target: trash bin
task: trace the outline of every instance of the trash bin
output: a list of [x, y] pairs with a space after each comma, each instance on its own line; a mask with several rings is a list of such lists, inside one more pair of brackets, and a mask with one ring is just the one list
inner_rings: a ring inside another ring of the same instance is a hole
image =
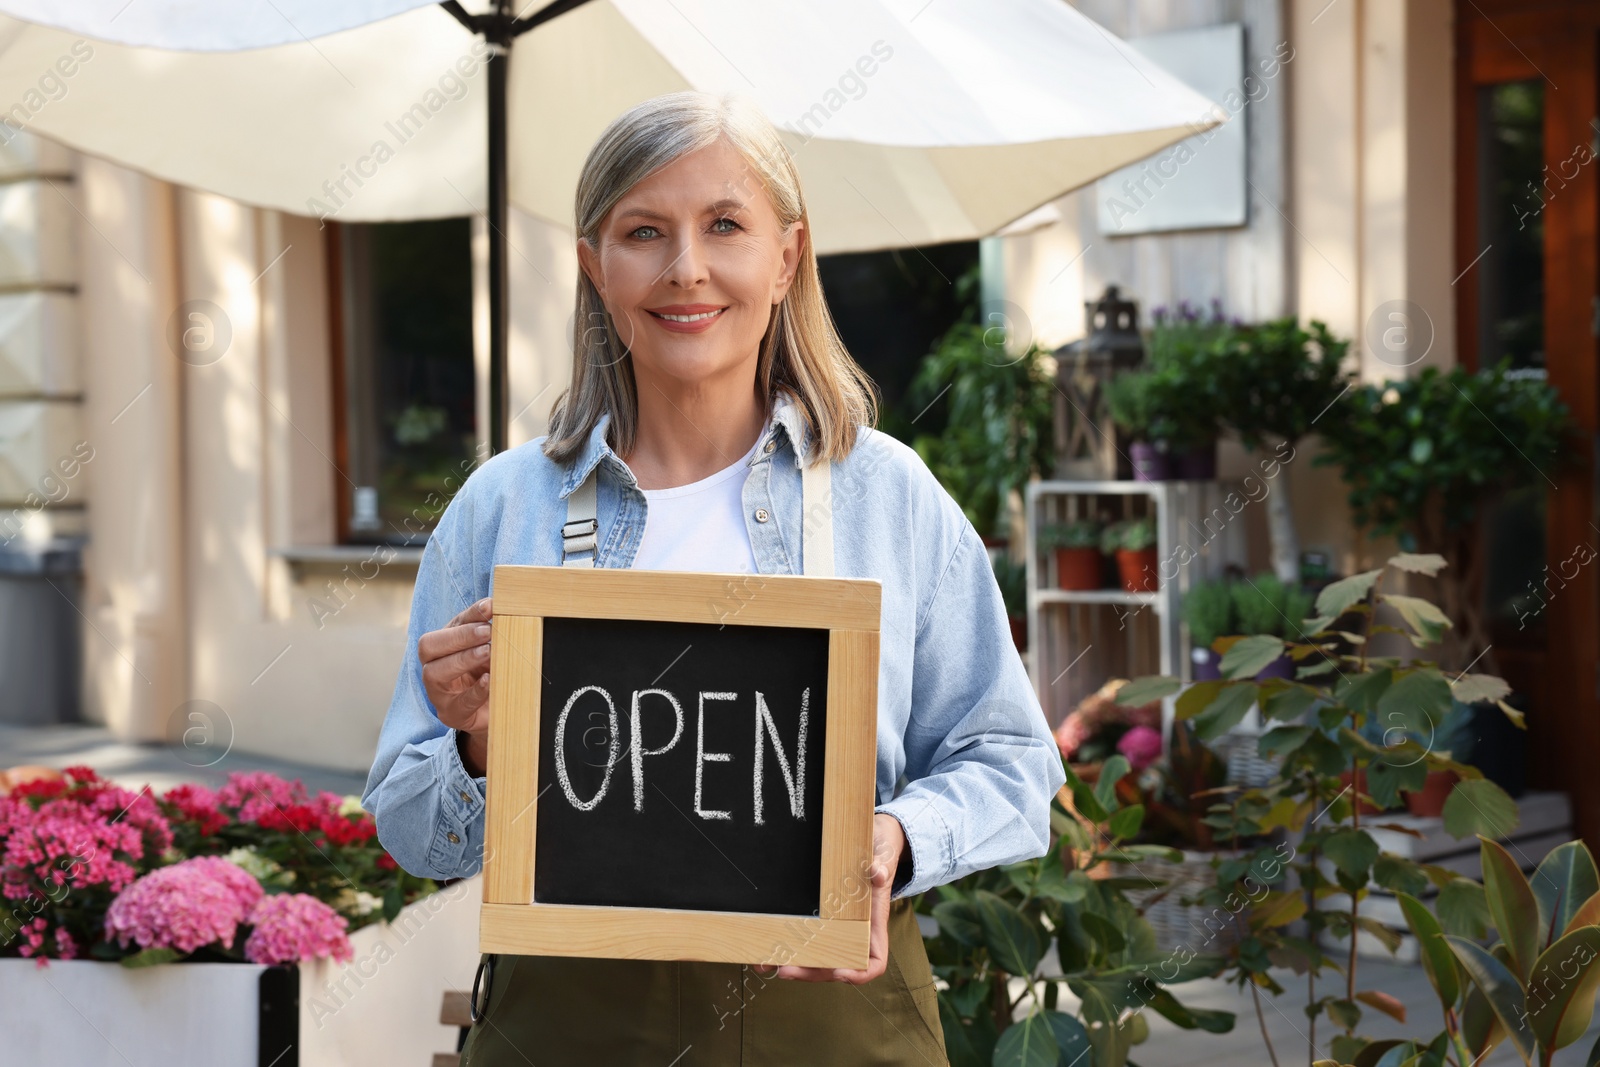
[[0, 724], [33, 725], [78, 721], [79, 715], [81, 640], [82, 539], [60, 538], [30, 546], [17, 540], [0, 547]]

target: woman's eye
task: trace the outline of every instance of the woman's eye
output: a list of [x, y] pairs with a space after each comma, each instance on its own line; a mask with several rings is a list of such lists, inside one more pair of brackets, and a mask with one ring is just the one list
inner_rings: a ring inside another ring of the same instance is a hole
[[[713, 222], [713, 227], [725, 222], [736, 230], [741, 228], [736, 221], [728, 217], [721, 217]], [[733, 232], [732, 230], [720, 230], [719, 233], [728, 233]]]

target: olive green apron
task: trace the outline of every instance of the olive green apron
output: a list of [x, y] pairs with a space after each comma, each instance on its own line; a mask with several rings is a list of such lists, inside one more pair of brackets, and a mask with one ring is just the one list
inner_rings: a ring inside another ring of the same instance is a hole
[[[564, 957], [495, 955], [487, 979], [487, 1001], [463, 1051], [463, 1064], [472, 1067], [735, 1067], [832, 1064], [918, 1067], [947, 1064], [932, 972], [909, 898], [891, 904], [888, 922], [889, 952], [885, 973], [869, 983], [805, 982], [763, 976], [746, 965]], [[596, 477], [593, 471], [569, 498], [563, 531], [563, 566], [593, 567], [597, 544]], [[834, 570], [831, 521], [802, 523], [802, 566], [806, 575], [831, 576]], [[825, 461], [802, 468], [803, 515], [825, 514], [831, 495], [831, 463]]]
[[888, 923], [889, 952], [885, 974], [863, 985], [778, 979], [739, 964], [495, 955], [480, 1021], [471, 1028], [462, 1061], [464, 1067], [768, 1067], [831, 1065], [905, 1067], [947, 1064], [933, 978], [910, 899], [892, 902]]

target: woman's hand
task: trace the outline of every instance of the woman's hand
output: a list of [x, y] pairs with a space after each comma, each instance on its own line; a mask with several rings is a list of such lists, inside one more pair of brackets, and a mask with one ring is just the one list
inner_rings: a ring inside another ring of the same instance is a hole
[[468, 735], [461, 747], [462, 761], [468, 773], [475, 777], [483, 776], [487, 756], [491, 599], [487, 597], [474, 603], [455, 616], [444, 628], [421, 635], [417, 648], [426, 693], [441, 723]]
[[852, 984], [863, 984], [879, 977], [886, 970], [888, 951], [887, 922], [893, 881], [906, 845], [903, 829], [895, 816], [876, 812], [873, 824], [873, 861], [870, 878], [871, 907], [870, 912], [869, 959], [865, 970], [807, 967], [784, 965], [776, 969], [776, 977], [808, 981], [840, 981]]

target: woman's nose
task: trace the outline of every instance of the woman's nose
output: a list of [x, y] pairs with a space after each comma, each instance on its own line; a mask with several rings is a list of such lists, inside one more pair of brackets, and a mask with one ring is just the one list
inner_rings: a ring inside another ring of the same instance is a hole
[[704, 284], [708, 281], [707, 268], [707, 259], [704, 248], [697, 234], [690, 233], [680, 238], [673, 250], [672, 258], [662, 272], [662, 280], [683, 289], [691, 289]]

